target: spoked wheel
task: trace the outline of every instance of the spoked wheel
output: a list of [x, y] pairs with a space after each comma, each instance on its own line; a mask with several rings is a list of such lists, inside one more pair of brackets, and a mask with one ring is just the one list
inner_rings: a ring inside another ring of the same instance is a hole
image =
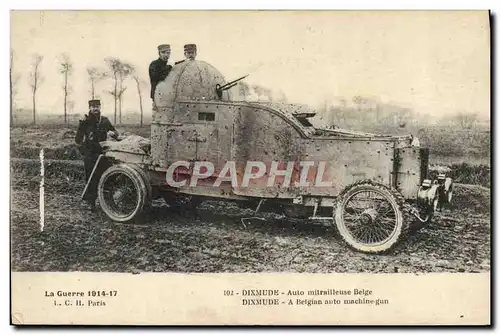
[[403, 217], [403, 210], [404, 200], [397, 192], [382, 185], [369, 182], [363, 182], [355, 184], [343, 191], [338, 200], [335, 212], [335, 222], [339, 232], [343, 239], [353, 248], [359, 251], [370, 253], [380, 253], [388, 251], [397, 245], [402, 236], [406, 234], [408, 229], [408, 223]]
[[115, 165], [104, 172], [100, 179], [98, 189], [98, 197], [100, 205], [103, 211], [111, 220], [121, 223], [128, 223], [137, 219], [142, 213], [149, 203], [150, 197], [149, 186], [148, 182], [138, 168], [125, 164]]

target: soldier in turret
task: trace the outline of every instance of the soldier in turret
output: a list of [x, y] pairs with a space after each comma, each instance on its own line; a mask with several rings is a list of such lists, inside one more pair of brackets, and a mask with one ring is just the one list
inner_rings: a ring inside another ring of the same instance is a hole
[[[79, 121], [79, 126], [75, 137], [75, 141], [79, 148], [80, 153], [84, 156], [85, 181], [88, 182], [95, 164], [102, 151], [99, 142], [106, 141], [109, 133], [111, 137], [117, 138], [119, 134], [107, 117], [101, 115], [100, 109], [101, 105], [100, 100], [91, 100], [88, 102], [89, 106], [89, 113], [83, 117], [83, 119]], [[95, 190], [89, 191], [86, 199], [93, 211], [95, 208], [95, 201], [97, 197]]]
[[174, 66], [175, 65], [185, 62], [187, 60], [195, 60], [195, 59], [197, 55], [197, 48], [196, 44], [187, 44], [185, 45], [184, 46], [184, 53], [185, 59], [181, 61], [175, 62]]
[[171, 53], [171, 49], [169, 44], [162, 44], [158, 46], [159, 58], [151, 62], [149, 66], [149, 73], [151, 88], [150, 96], [154, 103], [154, 95], [157, 84], [161, 81], [165, 80], [172, 68], [172, 66], [168, 64], [168, 61]]

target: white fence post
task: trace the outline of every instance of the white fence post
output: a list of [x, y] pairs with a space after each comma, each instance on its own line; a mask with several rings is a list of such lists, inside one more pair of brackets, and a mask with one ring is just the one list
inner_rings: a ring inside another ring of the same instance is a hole
[[39, 201], [40, 207], [40, 231], [43, 232], [44, 226], [44, 154], [43, 147], [40, 152], [40, 161], [41, 165], [40, 170], [41, 179], [40, 184], [40, 197]]

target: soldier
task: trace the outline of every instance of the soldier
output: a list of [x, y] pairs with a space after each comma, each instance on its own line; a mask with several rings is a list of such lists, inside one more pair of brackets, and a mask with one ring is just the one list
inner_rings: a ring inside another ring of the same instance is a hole
[[[84, 116], [83, 120], [80, 120], [78, 129], [75, 137], [75, 141], [79, 148], [80, 153], [84, 156], [85, 181], [87, 182], [89, 179], [97, 159], [101, 153], [101, 147], [99, 142], [107, 140], [108, 132], [110, 133], [110, 136], [117, 138], [119, 134], [106, 116], [101, 116], [100, 107], [100, 100], [91, 100], [88, 102], [89, 106], [89, 114]], [[97, 197], [95, 190], [89, 191], [86, 200], [93, 211], [95, 208], [95, 201]]]
[[165, 79], [171, 70], [172, 66], [167, 64], [170, 56], [171, 50], [169, 44], [163, 44], [158, 46], [159, 58], [151, 62], [149, 66], [149, 72], [151, 87], [151, 91], [150, 96], [154, 103], [154, 95], [157, 84]]
[[196, 44], [188, 44], [184, 45], [184, 53], [185, 59], [181, 61], [176, 62], [175, 65], [182, 63], [187, 60], [195, 60], [195, 59], [197, 55], [197, 48]]

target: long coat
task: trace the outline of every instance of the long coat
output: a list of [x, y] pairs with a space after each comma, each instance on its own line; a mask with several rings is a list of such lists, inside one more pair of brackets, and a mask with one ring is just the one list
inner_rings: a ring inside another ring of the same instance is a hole
[[157, 84], [165, 79], [173, 67], [166, 62], [168, 61], [164, 61], [159, 58], [150, 63], [149, 70], [149, 74], [151, 86], [150, 98], [154, 100], [154, 95]]
[[76, 133], [75, 142], [80, 145], [79, 150], [83, 156], [86, 181], [88, 180], [99, 155], [102, 150], [99, 142], [107, 141], [107, 131], [115, 131], [115, 128], [107, 117], [101, 115], [99, 119], [92, 116], [85, 115], [83, 119], [79, 121], [79, 126]]

